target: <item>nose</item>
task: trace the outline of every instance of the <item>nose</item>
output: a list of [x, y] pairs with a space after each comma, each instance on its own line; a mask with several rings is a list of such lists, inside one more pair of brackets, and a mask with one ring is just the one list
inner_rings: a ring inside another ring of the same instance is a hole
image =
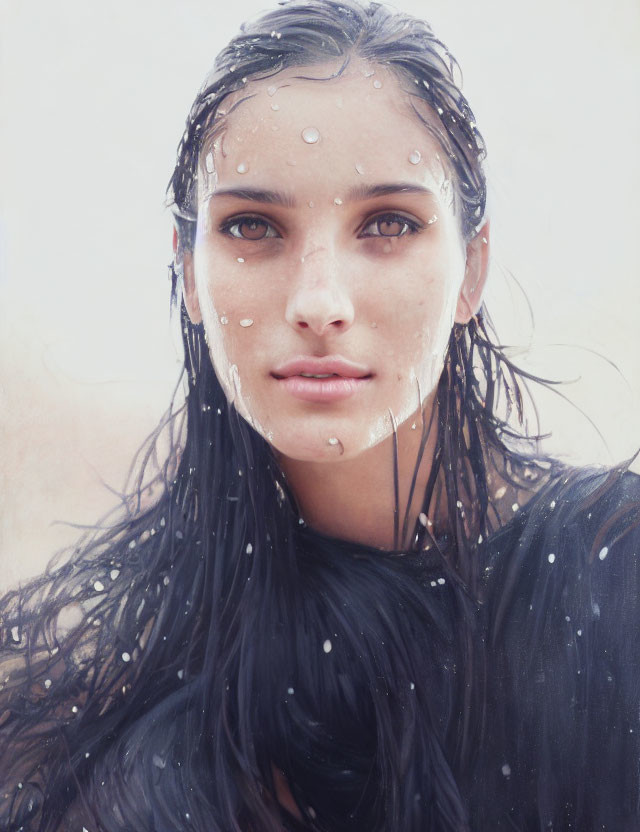
[[320, 336], [347, 331], [352, 324], [354, 319], [354, 307], [347, 282], [344, 264], [340, 264], [335, 252], [331, 248], [317, 247], [310, 250], [300, 258], [294, 273], [285, 314], [287, 322], [298, 331], [308, 329]]

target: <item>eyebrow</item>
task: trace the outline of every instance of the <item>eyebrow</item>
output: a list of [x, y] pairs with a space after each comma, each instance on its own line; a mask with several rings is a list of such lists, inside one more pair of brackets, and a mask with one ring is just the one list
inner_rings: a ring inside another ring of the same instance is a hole
[[[372, 185], [358, 185], [350, 188], [346, 196], [345, 202], [355, 202], [398, 193], [434, 195], [434, 191], [421, 185], [410, 183], [383, 183]], [[223, 188], [213, 192], [212, 197], [232, 197], [248, 201], [279, 205], [288, 208], [296, 208], [296, 201], [292, 196], [284, 192], [265, 189], [249, 188]]]

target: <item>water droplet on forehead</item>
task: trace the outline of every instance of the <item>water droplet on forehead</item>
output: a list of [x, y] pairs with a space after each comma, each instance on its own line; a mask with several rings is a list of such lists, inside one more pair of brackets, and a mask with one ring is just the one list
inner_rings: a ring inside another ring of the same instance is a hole
[[245, 327], [249, 327], [253, 324], [253, 320], [249, 318], [244, 319], [240, 320], [240, 326]]
[[378, 79], [377, 79], [373, 81], [373, 87], [377, 89], [381, 89], [383, 85], [382, 86], [382, 82]]
[[355, 168], [356, 172], [361, 175], [364, 175], [364, 168], [362, 164], [358, 163], [356, 163]]
[[411, 164], [416, 165], [421, 161], [421, 153], [417, 150], [413, 150], [409, 155], [408, 159]]
[[206, 156], [205, 162], [207, 173], [214, 173], [214, 164], [213, 155], [210, 151]]
[[316, 127], [307, 127], [302, 130], [301, 136], [306, 143], [313, 144], [318, 142], [320, 138], [320, 134]]
[[271, 109], [274, 111], [278, 111], [280, 108], [279, 104], [275, 103], [274, 102], [271, 106]]
[[249, 168], [247, 163], [246, 162], [242, 162], [237, 165], [236, 169], [239, 174], [243, 174], [247, 172]]

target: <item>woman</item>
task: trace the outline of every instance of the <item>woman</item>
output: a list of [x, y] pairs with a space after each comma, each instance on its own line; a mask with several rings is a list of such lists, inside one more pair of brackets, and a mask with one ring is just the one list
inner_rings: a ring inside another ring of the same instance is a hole
[[489, 259], [483, 139], [455, 79], [453, 59], [424, 23], [378, 5], [318, 1], [286, 4], [244, 28], [221, 54], [191, 109], [169, 189], [176, 223], [173, 296], [180, 307], [188, 388], [185, 432], [170, 415], [172, 451], [151, 489], [143, 477], [122, 521], [79, 547], [71, 559], [2, 601], [0, 793], [2, 829], [169, 830], [353, 830], [636, 829], [638, 824], [637, 564], [640, 486], [625, 464], [610, 470], [573, 470], [540, 453], [537, 437], [525, 436], [522, 385], [528, 380], [492, 341], [482, 295]]

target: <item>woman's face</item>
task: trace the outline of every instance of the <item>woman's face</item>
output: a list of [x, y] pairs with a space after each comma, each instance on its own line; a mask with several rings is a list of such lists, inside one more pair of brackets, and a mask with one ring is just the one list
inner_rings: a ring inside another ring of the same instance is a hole
[[[327, 81], [306, 80], [295, 76], [327, 77], [340, 64], [294, 68], [262, 81], [253, 81], [223, 102], [224, 128], [204, 146], [200, 157], [197, 236], [193, 255], [185, 255], [185, 301], [193, 322], [203, 321], [213, 364], [227, 396], [242, 414], [279, 452], [293, 459], [315, 461], [352, 458], [389, 436], [394, 426], [413, 416], [436, 386], [454, 319], [464, 323], [479, 307], [487, 256], [482, 234], [467, 246], [463, 243], [454, 206], [454, 190], [443, 149], [418, 120], [396, 78], [383, 67], [353, 61], [341, 77]], [[436, 123], [426, 104], [413, 98], [424, 115]]]

